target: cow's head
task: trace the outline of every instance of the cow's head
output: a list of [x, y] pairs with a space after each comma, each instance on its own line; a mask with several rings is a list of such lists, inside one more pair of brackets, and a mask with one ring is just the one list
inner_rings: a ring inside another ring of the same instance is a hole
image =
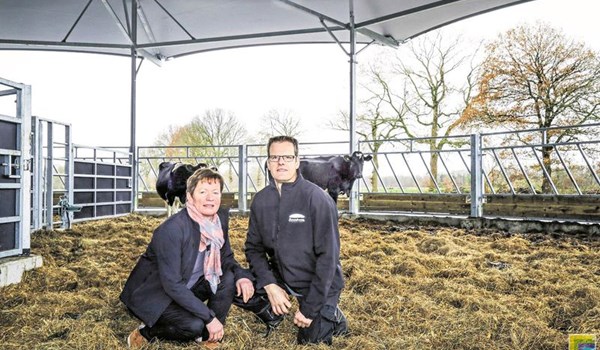
[[370, 161], [373, 157], [370, 155], [365, 156], [362, 152], [358, 151], [354, 151], [351, 156], [344, 156], [344, 160], [349, 163], [349, 170], [348, 179], [353, 180], [358, 178], [362, 178], [362, 173], [364, 161]]

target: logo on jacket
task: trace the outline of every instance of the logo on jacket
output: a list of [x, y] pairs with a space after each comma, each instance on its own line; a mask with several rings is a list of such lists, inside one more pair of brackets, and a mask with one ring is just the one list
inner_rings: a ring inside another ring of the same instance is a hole
[[301, 214], [295, 213], [296, 214], [291, 214], [288, 221], [292, 223], [301, 223], [305, 222], [305, 216]]

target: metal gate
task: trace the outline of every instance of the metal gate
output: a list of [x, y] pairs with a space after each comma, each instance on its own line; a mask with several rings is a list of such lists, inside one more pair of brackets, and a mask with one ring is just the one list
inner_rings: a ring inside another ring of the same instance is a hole
[[73, 164], [73, 199], [72, 203], [81, 209], [74, 213], [73, 222], [83, 221], [92, 219], [121, 216], [131, 213], [133, 207], [132, 180], [132, 155], [128, 152], [106, 148], [78, 145], [74, 145]]
[[31, 90], [30, 86], [13, 82], [0, 78], [0, 258], [25, 254], [29, 254], [30, 250], [30, 169]]
[[[60, 214], [61, 208], [59, 204], [62, 200], [73, 204], [73, 190], [72, 186], [73, 176], [71, 129], [69, 124], [33, 116], [31, 129], [33, 137], [32, 144], [32, 185], [31, 226], [32, 230], [45, 229], [49, 230], [58, 225], [64, 225], [64, 217]], [[73, 217], [72, 212], [66, 212], [67, 219], [72, 221]]]

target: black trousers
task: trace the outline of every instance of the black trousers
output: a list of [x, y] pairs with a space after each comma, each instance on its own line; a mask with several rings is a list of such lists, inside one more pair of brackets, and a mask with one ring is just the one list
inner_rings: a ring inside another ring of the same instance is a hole
[[[331, 345], [334, 336], [343, 335], [348, 334], [347, 321], [345, 316], [337, 305], [339, 300], [340, 293], [336, 293], [328, 298], [325, 304], [318, 315], [308, 328], [299, 328], [297, 335], [297, 344], [314, 344], [323, 343]], [[256, 290], [253, 297], [245, 304], [238, 296], [234, 300], [234, 304], [242, 309], [253, 312], [261, 319], [266, 322], [265, 317], [269, 319], [271, 315], [267, 316], [263, 314], [262, 310], [271, 308], [265, 289]], [[307, 294], [308, 290], [303, 291], [296, 291], [296, 298], [301, 306], [304, 301], [303, 295]], [[289, 289], [282, 283], [277, 283], [280, 287], [290, 293]]]
[[[204, 340], [208, 339], [208, 332], [204, 321], [191, 313], [174, 302], [172, 302], [159, 318], [154, 326], [141, 328], [140, 332], [146, 339], [151, 340], [155, 339], [179, 341], [191, 341], [201, 337]], [[216, 294], [212, 293], [209, 283], [202, 277], [191, 289], [195, 296], [204, 302], [208, 300], [207, 305], [215, 314], [217, 319], [224, 325], [236, 291], [233, 271], [224, 271], [219, 284]]]
[[297, 335], [297, 344], [309, 344], [324, 343], [328, 345], [331, 345], [333, 341], [333, 337], [348, 334], [347, 319], [337, 305], [326, 304], [320, 311], [319, 315], [313, 319], [311, 325], [307, 328], [299, 328]]

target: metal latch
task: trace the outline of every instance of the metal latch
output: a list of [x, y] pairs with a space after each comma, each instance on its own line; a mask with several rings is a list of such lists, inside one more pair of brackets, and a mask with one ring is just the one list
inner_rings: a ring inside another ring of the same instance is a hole
[[70, 229], [71, 227], [73, 215], [71, 214], [74, 212], [80, 212], [83, 206], [73, 205], [69, 203], [67, 195], [61, 195], [59, 201], [59, 207], [58, 211], [61, 218], [61, 228], [66, 229]]
[[20, 165], [19, 162], [19, 156], [7, 155], [1, 155], [1, 161], [0, 165], [2, 168], [2, 175], [7, 178], [19, 179], [21, 177], [19, 174]]

